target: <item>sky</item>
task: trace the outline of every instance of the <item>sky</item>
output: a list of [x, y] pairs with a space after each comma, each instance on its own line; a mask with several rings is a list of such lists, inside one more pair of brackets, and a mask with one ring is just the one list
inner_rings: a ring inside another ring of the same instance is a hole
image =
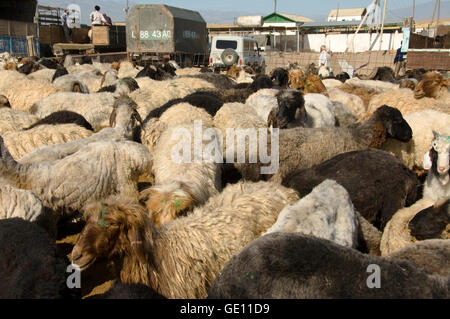
[[[155, 4], [164, 4], [199, 11], [207, 23], [233, 23], [238, 16], [245, 15], [266, 15], [273, 12], [274, 8], [274, 0], [184, 0], [165, 0], [161, 1], [149, 0], [129, 0], [129, 5], [150, 3]], [[316, 21], [325, 21], [331, 9], [336, 8], [339, 1], [340, 8], [368, 7], [372, 0], [277, 0], [277, 12], [301, 15], [312, 19]], [[79, 4], [82, 9], [83, 23], [87, 23], [87, 17], [96, 3], [101, 6], [101, 12], [107, 12], [113, 19], [113, 21], [124, 21], [125, 16], [123, 9], [126, 5], [126, 0], [38, 0], [39, 4], [65, 7], [71, 3]], [[412, 0], [388, 0], [387, 13], [388, 18], [399, 20], [412, 14]], [[416, 14], [418, 19], [431, 19], [435, 1], [427, 0], [416, 0]], [[441, 17], [445, 18], [450, 18], [450, 1], [446, 0], [441, 0]]]

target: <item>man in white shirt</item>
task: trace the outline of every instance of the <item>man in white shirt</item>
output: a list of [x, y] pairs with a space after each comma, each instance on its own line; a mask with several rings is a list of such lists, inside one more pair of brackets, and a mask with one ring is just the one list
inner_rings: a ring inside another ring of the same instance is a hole
[[91, 25], [96, 25], [109, 24], [100, 12], [100, 8], [99, 6], [95, 6], [94, 10], [90, 15]]
[[330, 70], [331, 62], [331, 57], [329, 53], [327, 52], [326, 47], [325, 45], [322, 45], [320, 51], [321, 49], [320, 57], [319, 55], [319, 60], [318, 65], [319, 63], [319, 69], [321, 66], [325, 66], [328, 70]]

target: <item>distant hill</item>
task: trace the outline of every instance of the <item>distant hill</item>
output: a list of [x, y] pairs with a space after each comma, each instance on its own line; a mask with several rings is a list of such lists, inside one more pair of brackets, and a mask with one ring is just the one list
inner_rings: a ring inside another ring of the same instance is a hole
[[[422, 4], [416, 5], [415, 12], [415, 21], [422, 20], [431, 20], [433, 12], [435, 5], [435, 1], [429, 1], [429, 2]], [[412, 15], [412, 6], [406, 8], [400, 9], [396, 9], [388, 10], [387, 15], [388, 18], [397, 18], [395, 19], [401, 18], [408, 17]], [[440, 18], [450, 18], [450, 1], [441, 1]], [[389, 8], [389, 2], [388, 5]]]

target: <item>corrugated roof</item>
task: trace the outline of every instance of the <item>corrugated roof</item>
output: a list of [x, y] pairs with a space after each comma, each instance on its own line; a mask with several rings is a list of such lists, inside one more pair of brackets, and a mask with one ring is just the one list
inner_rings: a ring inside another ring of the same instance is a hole
[[[338, 13], [340, 17], [345, 16], [361, 16], [365, 14], [365, 12], [366, 8], [341, 8], [343, 9], [339, 9], [339, 13]], [[337, 13], [337, 9], [332, 9], [329, 14], [328, 17], [336, 17]]]
[[[263, 17], [265, 23], [266, 22], [290, 22], [288, 21], [304, 23], [307, 22], [313, 22], [314, 20], [299, 15], [287, 14], [278, 12], [274, 12], [270, 14]], [[286, 20], [284, 21], [274, 21], [276, 20]]]
[[[322, 21], [320, 22], [309, 22], [302, 25], [301, 27], [309, 28], [320, 27], [340, 27], [353, 26], [357, 26], [359, 25], [361, 21]], [[385, 25], [397, 25], [402, 26], [404, 21], [386, 19], [388, 20], [385, 21]], [[367, 26], [367, 23], [362, 24]]]
[[305, 23], [308, 22], [312, 22], [315, 21], [311, 19], [303, 16], [297, 15], [288, 14], [282, 13], [278, 13], [288, 18], [297, 22], [301, 22]]

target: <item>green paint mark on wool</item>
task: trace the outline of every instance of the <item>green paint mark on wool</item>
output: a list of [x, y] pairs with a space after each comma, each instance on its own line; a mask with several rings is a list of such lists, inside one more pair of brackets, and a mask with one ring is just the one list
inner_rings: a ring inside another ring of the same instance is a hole
[[104, 215], [108, 214], [107, 213], [106, 209], [104, 208], [102, 208], [100, 212], [100, 217], [98, 223], [100, 227], [105, 227]]

